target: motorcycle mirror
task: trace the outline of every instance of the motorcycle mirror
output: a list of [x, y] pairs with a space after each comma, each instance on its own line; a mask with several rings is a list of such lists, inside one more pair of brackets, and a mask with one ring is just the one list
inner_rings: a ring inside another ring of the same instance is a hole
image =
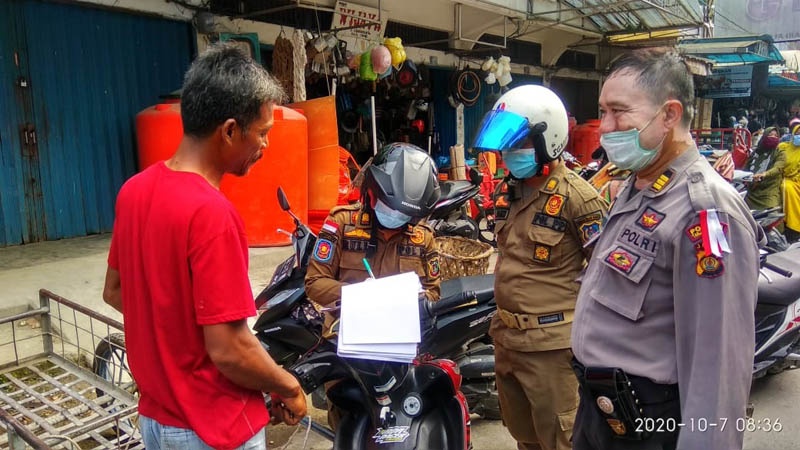
[[277, 193], [278, 201], [281, 207], [284, 211], [289, 211], [290, 209], [290, 205], [286, 196], [282, 188], [278, 186]]

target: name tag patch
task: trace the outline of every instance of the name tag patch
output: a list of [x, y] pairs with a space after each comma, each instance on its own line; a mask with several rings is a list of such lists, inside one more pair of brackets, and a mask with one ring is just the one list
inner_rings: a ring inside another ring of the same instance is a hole
[[533, 219], [532, 224], [548, 228], [558, 232], [564, 232], [566, 229], [566, 221], [560, 218], [548, 215], [541, 213], [536, 213]]
[[352, 238], [354, 239], [344, 239], [342, 243], [343, 244], [342, 248], [346, 251], [359, 252], [366, 252], [369, 240], [363, 239], [358, 239]]
[[618, 241], [619, 241], [634, 247], [652, 256], [656, 255], [659, 247], [660, 241], [647, 236], [645, 233], [627, 227], [619, 234]]
[[504, 208], [496, 207], [495, 210], [495, 219], [498, 220], [505, 220], [508, 218], [509, 214], [509, 210], [508, 208]]
[[412, 245], [399, 245], [398, 248], [398, 255], [404, 257], [413, 256], [417, 257], [421, 257], [423, 253], [424, 248], [420, 246]]
[[544, 325], [564, 321], [564, 313], [558, 313], [544, 316], [540, 316], [537, 318], [539, 325]]

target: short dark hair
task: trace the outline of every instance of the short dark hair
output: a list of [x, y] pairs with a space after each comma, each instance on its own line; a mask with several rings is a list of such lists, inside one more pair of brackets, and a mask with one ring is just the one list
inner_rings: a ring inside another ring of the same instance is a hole
[[266, 103], [281, 103], [285, 97], [285, 93], [277, 81], [244, 50], [232, 43], [218, 43], [211, 46], [196, 58], [186, 72], [181, 97], [181, 116], [185, 134], [200, 137], [207, 137], [221, 124], [232, 117], [245, 130], [256, 119], [260, 116], [262, 106]]
[[628, 71], [637, 76], [637, 83], [650, 96], [654, 103], [662, 104], [671, 98], [680, 101], [683, 107], [682, 125], [689, 126], [694, 115], [694, 84], [692, 75], [685, 61], [674, 49], [666, 47], [651, 48], [638, 49], [623, 55], [611, 65], [609, 78], [619, 72]]

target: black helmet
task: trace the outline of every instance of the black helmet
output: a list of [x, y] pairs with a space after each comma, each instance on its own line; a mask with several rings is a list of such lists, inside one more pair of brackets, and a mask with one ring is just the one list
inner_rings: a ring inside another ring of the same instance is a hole
[[440, 189], [438, 181], [438, 172], [434, 163], [428, 154], [415, 145], [404, 143], [393, 143], [385, 146], [374, 159], [371, 165], [367, 168], [365, 182], [365, 195], [371, 195], [369, 206], [374, 209], [378, 200], [388, 207], [413, 219], [420, 219], [429, 215], [440, 196]]

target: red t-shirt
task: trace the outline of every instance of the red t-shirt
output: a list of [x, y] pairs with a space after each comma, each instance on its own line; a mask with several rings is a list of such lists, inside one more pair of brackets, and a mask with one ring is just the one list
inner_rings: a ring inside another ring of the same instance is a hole
[[192, 429], [201, 439], [214, 448], [235, 448], [249, 439], [270, 421], [262, 393], [237, 386], [218, 371], [205, 349], [202, 326], [244, 319], [256, 314], [248, 274], [248, 251], [243, 222], [232, 204], [203, 178], [197, 174], [172, 171], [161, 161], [126, 181], [117, 198], [115, 221], [108, 264], [120, 273], [128, 361], [140, 393], [139, 412], [164, 425]]

